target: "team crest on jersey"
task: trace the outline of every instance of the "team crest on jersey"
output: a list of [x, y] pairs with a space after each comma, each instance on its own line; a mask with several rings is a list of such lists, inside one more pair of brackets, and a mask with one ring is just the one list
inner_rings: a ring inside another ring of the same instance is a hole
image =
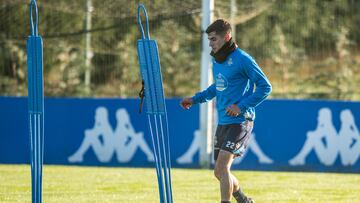
[[229, 58], [227, 64], [229, 66], [233, 64], [232, 58]]
[[215, 79], [216, 81], [216, 89], [219, 91], [223, 91], [227, 88], [228, 84], [226, 77], [224, 76], [220, 73], [218, 73]]

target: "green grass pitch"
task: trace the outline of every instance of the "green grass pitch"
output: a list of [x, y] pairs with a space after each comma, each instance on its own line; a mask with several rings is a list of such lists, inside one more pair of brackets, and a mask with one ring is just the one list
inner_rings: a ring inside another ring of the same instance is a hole
[[[135, 202], [158, 203], [159, 199], [155, 169], [151, 168], [85, 167], [45, 165], [43, 173], [43, 202], [57, 202], [61, 203], [68, 202], [84, 203], [93, 202], [117, 202], [124, 203]], [[257, 203], [282, 202], [327, 202], [360, 202], [360, 174], [315, 173], [285, 172], [265, 172], [243, 171], [234, 171], [234, 175], [240, 180], [241, 185], [249, 196], [253, 197]], [[181, 203], [197, 202], [206, 203], [215, 203], [220, 202], [219, 185], [213, 174], [212, 170], [200, 169], [172, 169], [174, 203]], [[0, 165], [0, 202], [31, 202], [30, 165]]]

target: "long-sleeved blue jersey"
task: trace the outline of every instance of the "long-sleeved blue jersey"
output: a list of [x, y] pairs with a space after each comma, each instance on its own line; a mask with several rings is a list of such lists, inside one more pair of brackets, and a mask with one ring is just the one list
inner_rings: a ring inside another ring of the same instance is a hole
[[[255, 120], [255, 107], [261, 103], [270, 93], [272, 89], [271, 84], [253, 58], [241, 49], [237, 48], [227, 57], [226, 61], [220, 64], [213, 59], [213, 78], [216, 81], [205, 90], [196, 94], [192, 97], [194, 104], [201, 103], [211, 100], [216, 96], [216, 105], [218, 116], [218, 124], [222, 125], [225, 124], [241, 123], [246, 120]], [[226, 108], [233, 104], [237, 104], [241, 111], [241, 114], [236, 117], [230, 116], [226, 114]]]

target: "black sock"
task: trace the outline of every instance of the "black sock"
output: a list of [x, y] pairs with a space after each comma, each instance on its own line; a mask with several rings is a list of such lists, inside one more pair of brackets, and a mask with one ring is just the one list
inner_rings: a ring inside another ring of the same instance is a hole
[[221, 203], [232, 203], [229, 201], [221, 201]]
[[237, 191], [233, 193], [233, 197], [237, 200], [237, 203], [241, 203], [246, 202], [247, 198], [243, 192], [242, 193], [241, 189], [237, 190]]

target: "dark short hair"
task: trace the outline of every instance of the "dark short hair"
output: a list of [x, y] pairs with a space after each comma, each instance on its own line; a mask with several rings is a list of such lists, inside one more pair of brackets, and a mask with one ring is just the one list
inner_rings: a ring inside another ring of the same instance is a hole
[[219, 19], [215, 21], [210, 25], [208, 27], [206, 30], [207, 35], [208, 34], [212, 32], [214, 32], [219, 35], [223, 36], [231, 31], [231, 27], [230, 23], [226, 21], [223, 19]]

